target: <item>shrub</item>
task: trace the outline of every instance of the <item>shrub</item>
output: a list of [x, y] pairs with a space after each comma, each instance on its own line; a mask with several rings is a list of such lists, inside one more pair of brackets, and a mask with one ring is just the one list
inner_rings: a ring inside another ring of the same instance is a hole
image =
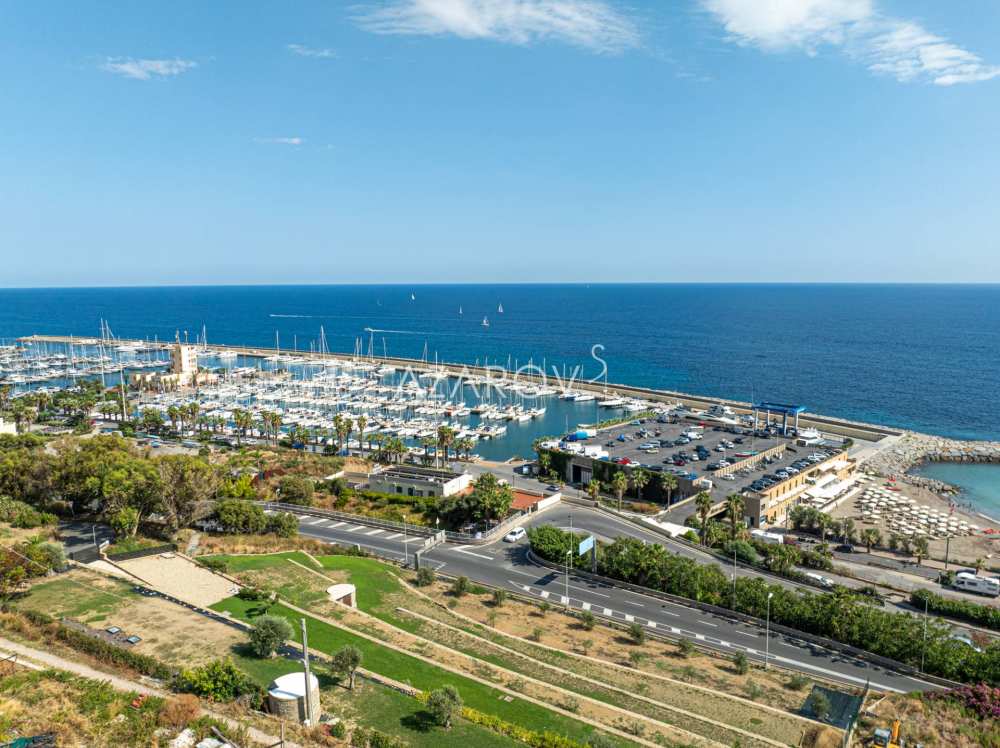
[[636, 650], [629, 651], [629, 659], [630, 663], [634, 668], [638, 668], [641, 664], [645, 657], [644, 653]]
[[544, 601], [539, 602], [537, 608], [538, 608], [538, 612], [541, 617], [545, 617], [552, 607], [548, 601], [542, 600]]
[[416, 585], [420, 587], [430, 586], [432, 584], [436, 581], [436, 576], [432, 568], [423, 566], [418, 569], [416, 576]]
[[630, 642], [635, 645], [640, 645], [646, 642], [646, 630], [641, 624], [635, 623], [631, 623], [628, 628], [628, 634]]
[[809, 681], [804, 675], [798, 674], [793, 674], [785, 685], [789, 690], [800, 691], [808, 685]]
[[427, 700], [427, 708], [436, 723], [446, 729], [450, 728], [453, 721], [462, 711], [462, 700], [460, 694], [454, 686], [449, 684], [430, 693]]
[[284, 503], [306, 506], [311, 506], [313, 502], [314, 488], [313, 482], [307, 478], [296, 476], [283, 476], [279, 483], [280, 500]]
[[249, 636], [251, 648], [255, 655], [262, 658], [271, 657], [280, 646], [293, 635], [292, 627], [284, 617], [270, 615], [262, 615], [257, 618]]
[[182, 671], [175, 680], [175, 688], [180, 691], [194, 694], [200, 697], [219, 702], [231, 701], [246, 695], [254, 696], [258, 702], [262, 694], [260, 689], [228, 659], [223, 660], [215, 660], [200, 666]]
[[[748, 680], [745, 688], [748, 699], [757, 700], [764, 694], [764, 689], [758, 684], [752, 680]], [[829, 707], [828, 701], [827, 706]]]
[[298, 522], [295, 516], [290, 513], [280, 512], [268, 516], [267, 531], [284, 538], [291, 538], [297, 536], [298, 532]]
[[592, 612], [588, 611], [583, 611], [579, 616], [579, 624], [582, 629], [586, 631], [592, 631], [596, 624], [596, 618]]
[[683, 658], [688, 658], [694, 653], [695, 649], [694, 644], [689, 639], [683, 638], [677, 642], [677, 654]]
[[739, 651], [734, 658], [733, 662], [735, 671], [741, 675], [746, 675], [749, 671], [749, 662], [745, 653]]
[[329, 730], [330, 735], [333, 737], [341, 740], [345, 738], [347, 734], [347, 729], [343, 719], [330, 725]]
[[348, 675], [349, 679], [349, 688], [353, 690], [355, 686], [356, 673], [362, 662], [362, 654], [360, 650], [352, 645], [345, 645], [333, 653], [331, 657], [331, 667], [335, 672]]
[[540, 627], [535, 627], [532, 631], [528, 638], [535, 642], [539, 642], [544, 634], [544, 630]]
[[824, 721], [829, 717], [831, 709], [831, 705], [828, 697], [820, 691], [814, 691], [809, 697], [806, 702], [806, 708], [817, 720]]
[[222, 572], [224, 573], [228, 571], [228, 563], [225, 559], [208, 557], [195, 558], [197, 563], [209, 569]]
[[264, 532], [268, 525], [268, 518], [261, 507], [248, 501], [239, 499], [228, 499], [219, 502], [216, 508], [216, 516], [219, 522], [227, 532], [234, 533], [259, 534]]
[[501, 607], [505, 602], [507, 598], [508, 592], [504, 589], [497, 589], [493, 591], [492, 600], [492, 604], [497, 608]]
[[200, 704], [197, 697], [192, 694], [180, 694], [165, 701], [158, 718], [160, 725], [171, 727], [178, 730], [185, 727], [200, 715]]
[[969, 601], [944, 597], [926, 589], [921, 588], [914, 590], [911, 594], [911, 604], [920, 611], [924, 610], [925, 606], [928, 611], [941, 614], [995, 630], [1000, 630], [1000, 608], [987, 605], [982, 605]]
[[460, 576], [454, 580], [451, 589], [452, 594], [456, 597], [463, 597], [469, 590], [470, 584], [468, 578], [464, 576]]

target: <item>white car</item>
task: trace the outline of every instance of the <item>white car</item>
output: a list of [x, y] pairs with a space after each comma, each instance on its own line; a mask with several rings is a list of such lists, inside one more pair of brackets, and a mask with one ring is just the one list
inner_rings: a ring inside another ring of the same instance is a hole
[[504, 537], [503, 541], [512, 543], [517, 542], [527, 536], [524, 528], [520, 527], [516, 527], [509, 532]]

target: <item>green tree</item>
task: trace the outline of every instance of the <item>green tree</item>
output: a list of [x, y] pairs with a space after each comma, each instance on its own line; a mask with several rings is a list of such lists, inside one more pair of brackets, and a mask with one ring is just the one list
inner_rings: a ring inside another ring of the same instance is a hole
[[642, 491], [649, 482], [650, 478], [650, 473], [646, 470], [642, 468], [637, 468], [632, 472], [631, 481], [636, 493], [636, 499], [641, 501], [642, 495]]
[[270, 658], [284, 642], [292, 638], [293, 634], [292, 627], [286, 619], [280, 616], [267, 614], [260, 616], [256, 619], [249, 635], [250, 646], [255, 655], [262, 658]]
[[600, 481], [595, 478], [592, 478], [587, 485], [587, 492], [593, 502], [597, 503], [599, 499], [602, 486]]
[[267, 527], [267, 516], [260, 506], [247, 501], [233, 499], [219, 502], [216, 508], [216, 518], [227, 532], [251, 534], [259, 534], [264, 532]]
[[129, 538], [134, 536], [138, 530], [139, 522], [139, 512], [133, 507], [125, 506], [120, 509], [110, 517], [110, 524], [115, 533], [117, 538]]
[[474, 484], [473, 498], [477, 505], [480, 518], [487, 521], [494, 519], [503, 519], [509, 512], [514, 498], [513, 491], [509, 484], [502, 484], [494, 474], [487, 472], [480, 475]]
[[431, 692], [427, 701], [427, 708], [435, 723], [449, 730], [454, 720], [461, 712], [463, 704], [460, 694], [454, 686], [448, 684]]
[[730, 539], [735, 541], [737, 536], [737, 527], [743, 525], [743, 516], [745, 507], [745, 503], [741, 494], [733, 493], [726, 497], [726, 504], [730, 527]]
[[617, 499], [618, 511], [622, 511], [622, 503], [623, 497], [628, 487], [629, 482], [626, 474], [622, 471], [618, 471], [612, 476], [611, 486]]
[[875, 528], [866, 528], [861, 533], [861, 540], [867, 548], [867, 552], [870, 554], [873, 546], [877, 546], [881, 541], [881, 533]]
[[349, 681], [349, 689], [354, 690], [355, 684], [356, 674], [362, 663], [362, 653], [358, 648], [352, 645], [345, 645], [334, 652], [331, 657], [331, 665], [334, 672], [348, 675]]
[[279, 482], [279, 492], [281, 501], [285, 503], [306, 506], [311, 506], [313, 502], [314, 486], [312, 480], [302, 477], [289, 475], [281, 478]]
[[711, 496], [708, 492], [702, 491], [697, 494], [695, 498], [695, 504], [700, 520], [702, 543], [708, 545], [708, 516], [713, 506], [713, 502]]
[[267, 532], [277, 535], [284, 538], [292, 538], [298, 535], [298, 521], [295, 515], [287, 512], [278, 512], [267, 516]]
[[190, 523], [199, 504], [206, 502], [215, 497], [219, 483], [217, 471], [202, 459], [181, 454], [163, 456], [156, 460], [162, 486], [162, 512], [166, 518], [166, 523], [169, 530], [174, 531]]
[[449, 449], [456, 437], [456, 433], [454, 429], [448, 426], [442, 425], [437, 429], [437, 438], [438, 444], [437, 455], [441, 461], [441, 467], [444, 467], [447, 462], [449, 454]]
[[673, 491], [678, 487], [678, 479], [673, 473], [659, 473], [659, 478], [660, 486], [667, 493], [666, 500], [668, 507], [671, 501]]
[[259, 690], [252, 681], [237, 668], [230, 659], [212, 661], [201, 666], [181, 671], [176, 682], [178, 690], [192, 693], [203, 698], [218, 702], [231, 701], [245, 694], [257, 692]]
[[929, 547], [928, 538], [920, 536], [913, 540], [913, 554], [915, 557], [918, 565], [921, 565], [923, 559], [927, 557], [929, 553]]

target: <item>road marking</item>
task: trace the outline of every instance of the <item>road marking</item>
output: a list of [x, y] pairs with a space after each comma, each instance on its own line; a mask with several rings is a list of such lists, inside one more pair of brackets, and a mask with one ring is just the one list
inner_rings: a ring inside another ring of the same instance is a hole
[[565, 596], [560, 596], [560, 604], [564, 605], [568, 605], [569, 603], [569, 598]]
[[705, 640], [705, 635], [696, 633], [694, 637], [698, 640], [703, 641]]
[[604, 608], [603, 611], [603, 615], [608, 616], [612, 616], [614, 611], [613, 610], [608, 608]]
[[540, 591], [540, 596], [543, 598], [548, 598], [549, 596], [549, 591], [545, 590]]
[[746, 636], [754, 638], [759, 638], [759, 634], [738, 630], [736, 630], [736, 633]]
[[375, 529], [368, 532], [364, 533], [365, 535], [370, 536], [374, 535], [379, 534], [384, 531], [380, 529]]
[[634, 618], [635, 617], [630, 614], [624, 614], [624, 619], [625, 617], [626, 622], [634, 622]]
[[670, 629], [671, 633], [676, 634], [681, 634], [681, 630], [678, 628], [674, 627], [670, 627]]
[[363, 529], [366, 527], [363, 525], [358, 525], [354, 527], [345, 528], [344, 530], [347, 532], [355, 532], [359, 530]]
[[397, 533], [386, 536], [384, 539], [389, 539], [391, 540], [402, 536], [402, 533]]
[[591, 603], [587, 602], [583, 602], [582, 605], [582, 609], [588, 612], [591, 608]]
[[718, 627], [718, 625], [710, 622], [704, 621], [700, 621], [701, 624], [713, 627]]
[[643, 604], [625, 600], [624, 603], [627, 604], [639, 607], [645, 607]]
[[420, 537], [410, 537], [403, 541], [404, 543], [419, 542], [417, 541], [422, 542], [424, 538]]
[[343, 521], [333, 524], [327, 529], [331, 529], [343, 526], [343, 525], [347, 524], [347, 523]]
[[316, 525], [326, 521], [325, 519], [321, 518], [317, 518], [310, 522], [305, 523], [311, 525]]
[[467, 546], [461, 546], [451, 549], [457, 552], [487, 560], [494, 560], [492, 556], [477, 553], [466, 550]]
[[520, 571], [516, 569], [510, 568], [512, 569], [508, 569], [509, 572], [519, 574], [519, 575], [531, 577], [533, 579], [537, 579], [539, 575], [536, 573], [533, 574]]
[[647, 626], [654, 629], [658, 627], [655, 621], [647, 621]]

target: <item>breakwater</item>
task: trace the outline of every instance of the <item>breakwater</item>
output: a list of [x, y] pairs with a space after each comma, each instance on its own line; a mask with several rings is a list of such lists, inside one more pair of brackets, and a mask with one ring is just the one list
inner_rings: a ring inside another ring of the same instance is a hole
[[964, 441], [907, 431], [892, 447], [881, 450], [864, 461], [864, 469], [886, 477], [892, 476], [906, 480], [910, 484], [924, 487], [942, 494], [955, 494], [959, 491], [955, 486], [932, 478], [910, 473], [912, 469], [926, 462], [977, 463], [1000, 464], [1000, 442], [986, 441]]

